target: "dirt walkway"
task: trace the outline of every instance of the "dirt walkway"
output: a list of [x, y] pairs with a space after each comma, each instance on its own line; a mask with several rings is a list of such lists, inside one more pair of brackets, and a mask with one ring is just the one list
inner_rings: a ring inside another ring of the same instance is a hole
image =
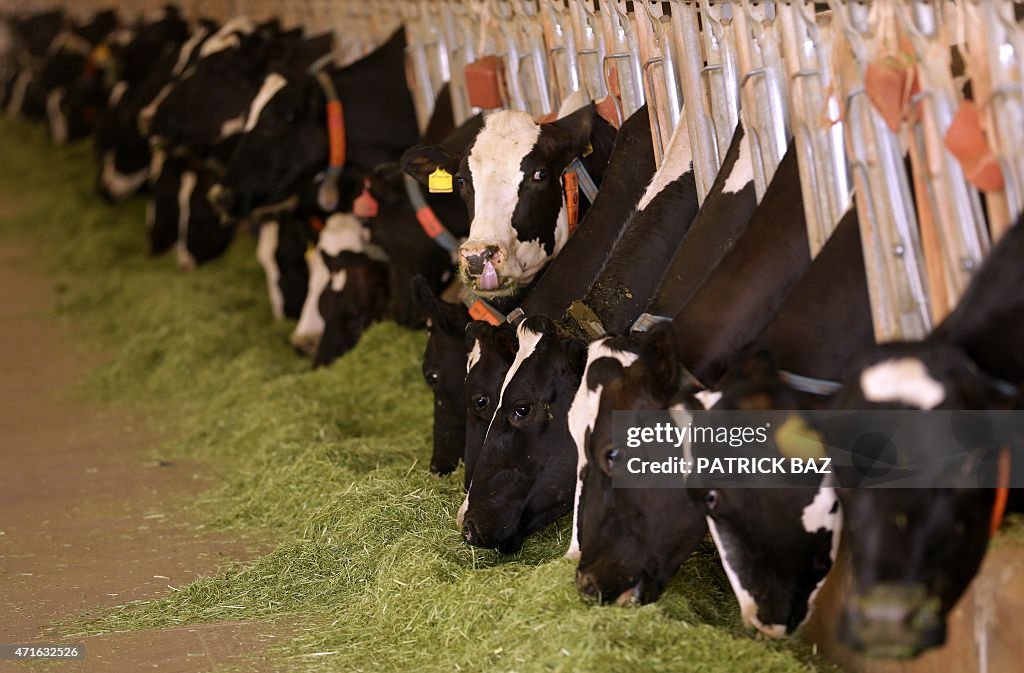
[[[154, 441], [129, 414], [67, 398], [67, 388], [81, 378], [94, 358], [78, 346], [75, 330], [53, 317], [55, 295], [50, 282], [32, 270], [28, 248], [0, 241], [0, 634], [0, 643], [52, 643], [64, 641], [54, 635], [53, 622], [84, 611], [162, 595], [200, 575], [211, 573], [228, 561], [251, 557], [256, 551], [244, 543], [190, 530], [167, 511], [168, 504], [199, 490], [198, 466], [153, 461], [144, 449]], [[243, 662], [238, 655], [256, 658], [245, 663], [245, 670], [273, 670], [260, 654], [275, 637], [271, 628], [256, 624], [231, 623], [75, 639], [85, 646], [85, 660], [59, 664], [60, 671], [123, 671], [152, 670], [196, 673]], [[28, 664], [0, 661], [0, 672], [27, 670]]]

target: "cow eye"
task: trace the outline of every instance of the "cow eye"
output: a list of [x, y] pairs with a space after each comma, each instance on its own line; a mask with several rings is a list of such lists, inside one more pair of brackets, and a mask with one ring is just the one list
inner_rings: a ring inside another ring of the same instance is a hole
[[465, 186], [466, 182], [465, 178], [463, 176], [459, 175], [460, 176], [456, 176], [455, 180], [456, 186], [460, 188], [460, 189]]
[[533, 172], [532, 177], [533, 182], [544, 182], [547, 178], [547, 171], [543, 169], [539, 169]]
[[516, 404], [513, 408], [513, 412], [516, 419], [524, 419], [529, 416], [532, 410], [532, 406], [528, 404]]
[[606, 453], [606, 459], [609, 465], [612, 465], [616, 463], [621, 459], [622, 455], [622, 451], [617, 448], [613, 448]]
[[439, 373], [436, 371], [429, 371], [424, 374], [426, 382], [431, 388], [435, 388], [438, 382], [439, 378]]
[[488, 406], [489, 402], [489, 397], [485, 395], [482, 395], [475, 398], [473, 402], [474, 409], [477, 411], [482, 411]]
[[706, 491], [703, 497], [704, 502], [708, 508], [708, 509], [713, 510], [716, 508], [719, 502], [719, 497], [717, 491], [713, 489]]

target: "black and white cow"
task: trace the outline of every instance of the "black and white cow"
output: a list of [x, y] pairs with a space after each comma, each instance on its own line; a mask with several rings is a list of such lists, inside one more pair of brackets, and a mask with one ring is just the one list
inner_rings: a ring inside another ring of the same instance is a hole
[[168, 84], [141, 115], [152, 142], [168, 149], [183, 148], [198, 156], [204, 156], [207, 151], [226, 138], [241, 132], [245, 125], [250, 103], [256, 96], [271, 66], [301, 40], [301, 31], [282, 32], [276, 22], [258, 25], [245, 17], [237, 17], [221, 25], [216, 33], [204, 39], [190, 66], [186, 67], [173, 82]]
[[98, 121], [95, 136], [95, 150], [99, 164], [96, 187], [101, 196], [112, 202], [119, 201], [139, 191], [149, 180], [152, 157], [147, 139], [141, 133], [139, 119], [142, 109], [149, 105], [171, 79], [189, 32], [188, 24], [174, 8], [167, 8], [157, 20], [138, 25], [124, 45], [116, 42], [110, 46], [118, 78], [112, 87], [106, 109]]
[[[840, 489], [847, 544], [852, 561], [853, 587], [840, 624], [840, 637], [852, 647], [873, 655], [906, 658], [946, 642], [946, 619], [977, 573], [987, 548], [996, 491], [966, 487], [922, 489]], [[961, 350], [940, 340], [917, 343], [885, 344], [864, 358], [838, 397], [837, 409], [913, 409], [923, 411], [954, 409], [1008, 409], [1014, 402]], [[909, 462], [926, 461], [933, 446], [929, 441], [903, 450]], [[977, 462], [995, 464], [995, 459]]]
[[423, 360], [422, 373], [433, 394], [434, 403], [433, 434], [433, 448], [430, 464], [431, 473], [437, 475], [448, 474], [456, 468], [466, 441], [465, 373], [467, 368], [466, 328], [471, 319], [464, 304], [444, 301], [435, 293], [426, 279], [419, 277], [413, 280], [414, 301], [427, 320], [428, 337]]
[[[521, 308], [528, 314], [562, 316], [573, 300], [583, 294], [606, 263], [608, 252], [618, 240], [636, 201], [642, 194], [655, 169], [649, 117], [646, 105], [625, 121], [616, 136], [604, 177], [605, 185], [560, 254], [546, 269], [532, 291], [525, 295]], [[465, 415], [465, 446], [435, 445], [431, 465], [446, 474], [454, 470], [460, 459], [466, 462], [465, 485], [468, 490], [473, 468], [500, 393], [501, 384], [515, 354], [515, 331], [506, 325], [495, 331], [481, 321], [469, 330], [465, 348], [469, 355], [465, 387], [465, 406], [448, 413]], [[445, 341], [437, 346], [459, 347], [457, 341]]]
[[318, 311], [326, 324], [314, 358], [313, 367], [326, 366], [352, 349], [368, 326], [384, 317], [388, 299], [388, 278], [385, 264], [372, 256], [369, 244], [370, 232], [356, 217], [346, 214], [334, 214], [329, 217], [317, 243], [316, 254], [320, 257], [327, 280], [318, 298]]
[[92, 131], [99, 115], [105, 107], [110, 92], [104, 71], [110, 63], [109, 50], [104, 43], [118, 25], [117, 13], [111, 9], [97, 14], [87, 23], [65, 27], [51, 42], [37, 82], [46, 98], [46, 110], [51, 138], [59, 144], [84, 137]]
[[[844, 489], [840, 491], [846, 522], [846, 534], [853, 563], [854, 590], [843, 618], [841, 637], [849, 644], [866, 652], [888, 656], [908, 657], [946, 642], [946, 618], [978, 570], [988, 542], [994, 498], [993, 490], [938, 488], [934, 489]], [[1024, 314], [1021, 310], [1020, 287], [1024, 280], [1024, 218], [1001, 239], [974, 278], [955, 309], [923, 343], [887, 344], [866, 355], [847, 379], [835, 406], [844, 409], [912, 409], [916, 410], [1020, 408], [1020, 387], [1024, 382]], [[926, 461], [931, 445], [923, 442], [916, 458]]]
[[573, 160], [580, 157], [594, 180], [599, 186], [612, 149], [616, 130], [599, 116], [591, 103], [551, 123], [537, 124], [529, 114], [521, 111], [498, 111], [488, 116], [483, 127], [466, 154], [460, 155], [439, 147], [416, 147], [404, 154], [403, 168], [427, 186], [430, 175], [439, 169], [447, 170], [470, 212], [470, 236], [459, 248], [459, 268], [462, 281], [473, 294], [502, 303], [501, 310], [508, 310], [521, 302], [520, 292], [531, 285], [549, 262], [561, 252], [569, 237], [569, 224], [561, 175]]
[[46, 95], [39, 78], [51, 45], [65, 26], [66, 16], [61, 8], [33, 14], [24, 18], [13, 17], [10, 23], [15, 46], [15, 70], [6, 101], [6, 111], [9, 116], [23, 115], [30, 118], [46, 119]]

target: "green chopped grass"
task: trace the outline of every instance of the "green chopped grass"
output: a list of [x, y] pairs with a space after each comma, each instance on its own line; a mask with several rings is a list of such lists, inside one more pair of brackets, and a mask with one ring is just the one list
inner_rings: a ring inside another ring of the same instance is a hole
[[275, 550], [215, 577], [198, 580], [163, 599], [133, 604], [72, 624], [68, 630], [94, 633], [238, 619], [257, 619], [295, 627], [295, 637], [275, 651], [289, 671], [624, 671], [636, 666], [645, 671], [791, 672], [832, 669], [799, 644], [756, 640], [740, 626], [733, 597], [707, 544], [690, 560], [660, 602], [634, 610], [583, 605], [575, 593], [573, 564], [560, 557], [567, 544], [567, 521], [538, 534], [513, 558], [463, 545], [453, 522], [462, 497], [459, 477], [436, 481], [425, 474], [430, 447], [431, 399], [418, 371], [425, 335], [386, 323], [372, 327], [355, 350], [328, 369], [315, 372], [286, 345], [289, 326], [271, 321], [262, 274], [252, 256], [253, 243], [243, 235], [225, 258], [183, 276], [169, 258], [149, 259], [144, 250], [143, 199], [112, 207], [92, 195], [93, 167], [89, 146], [52, 147], [41, 128], [5, 119], [0, 122], [4, 168], [0, 176], [0, 198], [16, 212], [0, 215], [0, 234], [34, 240], [41, 265], [61, 279], [60, 311], [85, 325], [112, 356], [86, 383], [87, 394], [111, 401], [137, 403], [169, 439], [160, 456], [196, 460], [215, 476], [219, 485], [192, 505], [202, 525], [265, 533], [280, 541]]

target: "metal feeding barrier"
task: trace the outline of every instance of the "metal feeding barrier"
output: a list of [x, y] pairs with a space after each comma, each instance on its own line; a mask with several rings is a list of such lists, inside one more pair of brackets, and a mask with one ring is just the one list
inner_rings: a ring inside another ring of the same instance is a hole
[[[244, 12], [260, 22], [277, 16], [285, 27], [301, 25], [311, 33], [335, 31], [338, 47], [334, 60], [341, 65], [370, 52], [402, 24], [407, 34], [407, 76], [421, 128], [426, 127], [439, 92], [447, 84], [457, 124], [481, 110], [522, 109], [547, 119], [575, 93], [597, 102], [603, 115], [617, 125], [646, 104], [651, 119], [653, 148], [659, 165], [678, 123], [686, 120], [699, 199], [710, 191], [741, 115], [746, 129], [757, 197], [761, 199], [790, 141], [797, 152], [811, 254], [816, 256], [853, 200], [857, 202], [876, 338], [880, 341], [921, 338], [953, 308], [992, 244], [1024, 209], [1024, 30], [1017, 16], [1019, 3], [982, 0], [756, 1], [744, 0], [223, 0], [181, 0], [188, 15], [221, 19]], [[128, 19], [158, 10], [166, 0], [0, 1], [7, 14], [64, 6], [76, 19], [113, 5]], [[969, 165], [951, 139], [967, 118], [981, 166]], [[881, 82], [896, 82], [895, 93], [885, 94]]]

